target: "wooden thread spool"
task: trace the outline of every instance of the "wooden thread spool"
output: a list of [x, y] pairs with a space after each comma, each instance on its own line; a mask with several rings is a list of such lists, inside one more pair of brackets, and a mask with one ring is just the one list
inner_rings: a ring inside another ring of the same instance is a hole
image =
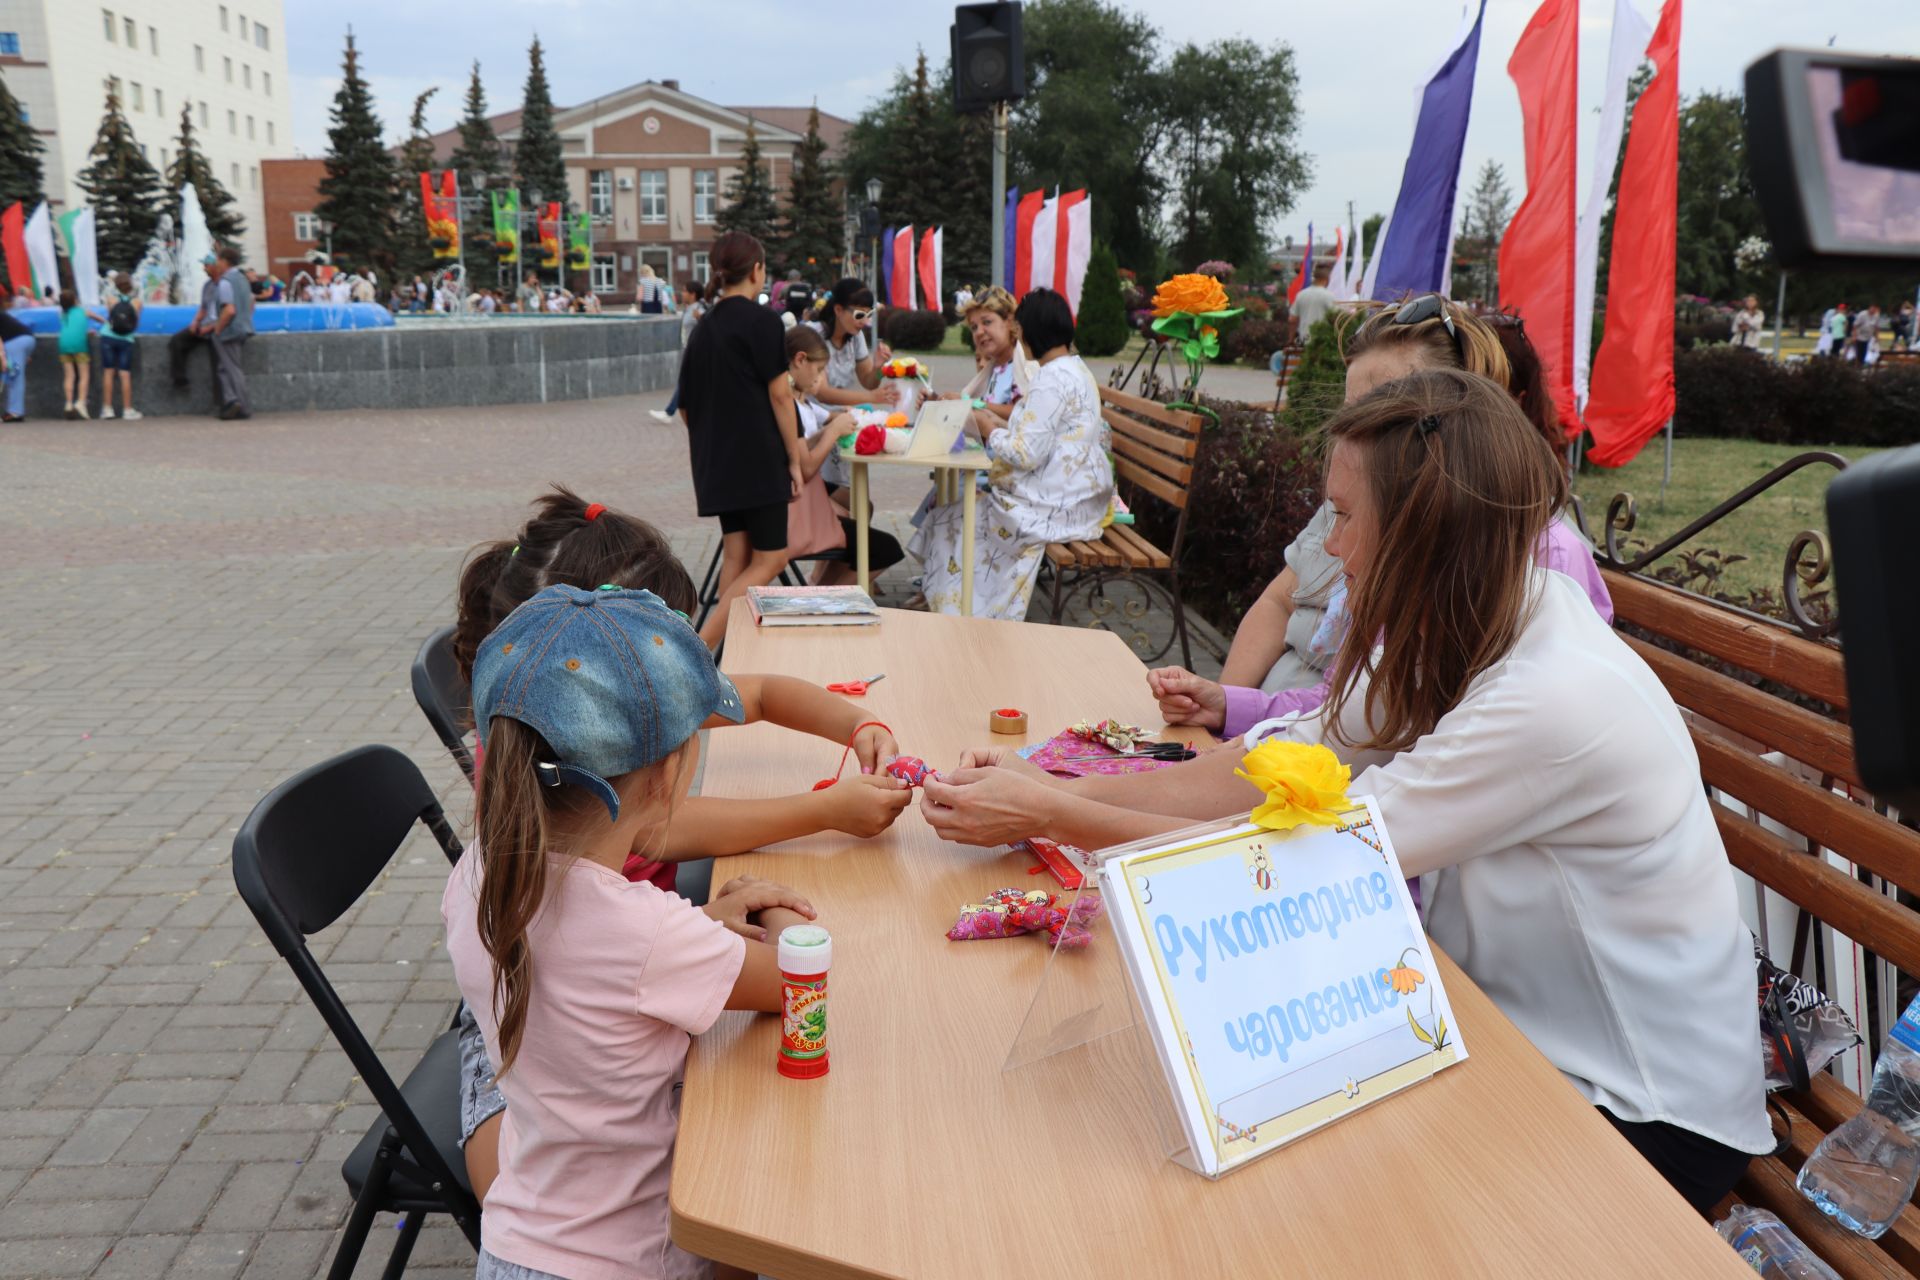
[[993, 733], [1011, 735], [1024, 735], [1028, 729], [1028, 718], [1026, 713], [1017, 709], [1008, 708], [992, 711], [990, 718], [990, 728]]

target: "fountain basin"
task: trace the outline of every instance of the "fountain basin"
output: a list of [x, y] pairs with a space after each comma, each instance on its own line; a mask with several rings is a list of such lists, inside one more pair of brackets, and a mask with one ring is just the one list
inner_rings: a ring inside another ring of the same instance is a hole
[[[252, 314], [256, 334], [326, 332], [394, 327], [394, 318], [384, 307], [371, 303], [320, 304], [310, 303], [257, 303]], [[170, 335], [189, 326], [198, 311], [196, 305], [150, 304], [142, 309], [138, 334]], [[55, 335], [59, 331], [60, 313], [57, 307], [16, 307], [10, 312], [37, 335]]]
[[[677, 317], [614, 315], [583, 317], [497, 315], [483, 318], [446, 318], [355, 330], [263, 332], [243, 345], [241, 361], [254, 414], [359, 409], [442, 409], [465, 405], [528, 404], [629, 395], [669, 388], [677, 377], [681, 333]], [[171, 386], [168, 335], [148, 331], [145, 323], [134, 339], [134, 402], [145, 415], [206, 414], [216, 409], [209, 348], [194, 351], [186, 390]], [[46, 332], [27, 366], [29, 418], [60, 417], [64, 404], [55, 335]], [[98, 413], [100, 376], [95, 370], [89, 406]], [[282, 308], [263, 304], [255, 317]]]

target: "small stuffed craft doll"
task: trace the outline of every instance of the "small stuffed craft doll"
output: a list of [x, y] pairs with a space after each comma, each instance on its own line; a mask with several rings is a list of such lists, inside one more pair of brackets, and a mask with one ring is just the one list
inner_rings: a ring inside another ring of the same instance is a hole
[[934, 771], [922, 760], [916, 757], [902, 755], [896, 757], [885, 766], [883, 772], [906, 783], [911, 787], [919, 787], [930, 777], [936, 776]]
[[1049, 936], [1050, 944], [1071, 949], [1085, 947], [1091, 940], [1091, 933], [1083, 926], [1098, 918], [1102, 908], [1100, 898], [1082, 895], [1069, 906], [1060, 906], [1056, 895], [1039, 890], [1022, 891], [1011, 887], [990, 892], [982, 903], [966, 904], [946, 937], [955, 941], [1009, 937], [1044, 931]]

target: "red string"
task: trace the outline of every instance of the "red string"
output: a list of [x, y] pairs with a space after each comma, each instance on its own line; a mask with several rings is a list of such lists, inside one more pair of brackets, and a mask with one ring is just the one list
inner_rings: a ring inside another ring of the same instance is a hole
[[853, 740], [863, 730], [868, 727], [879, 727], [891, 734], [891, 729], [882, 722], [870, 721], [856, 726], [850, 735], [841, 759], [833, 776], [816, 782], [811, 789], [816, 792], [836, 784], [853, 749]]

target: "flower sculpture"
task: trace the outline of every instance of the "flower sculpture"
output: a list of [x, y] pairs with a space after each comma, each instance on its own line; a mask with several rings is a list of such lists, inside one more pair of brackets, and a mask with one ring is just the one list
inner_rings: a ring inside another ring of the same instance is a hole
[[1247, 753], [1237, 774], [1259, 787], [1266, 800], [1252, 812], [1250, 821], [1268, 830], [1287, 831], [1301, 825], [1338, 826], [1341, 813], [1352, 807], [1346, 792], [1351, 770], [1323, 745], [1268, 740]]
[[1153, 331], [1176, 344], [1188, 370], [1182, 401], [1176, 402], [1178, 408], [1196, 408], [1197, 386], [1207, 361], [1220, 353], [1218, 322], [1238, 317], [1242, 310], [1229, 307], [1227, 293], [1217, 278], [1203, 274], [1176, 275], [1159, 285], [1153, 296]]

